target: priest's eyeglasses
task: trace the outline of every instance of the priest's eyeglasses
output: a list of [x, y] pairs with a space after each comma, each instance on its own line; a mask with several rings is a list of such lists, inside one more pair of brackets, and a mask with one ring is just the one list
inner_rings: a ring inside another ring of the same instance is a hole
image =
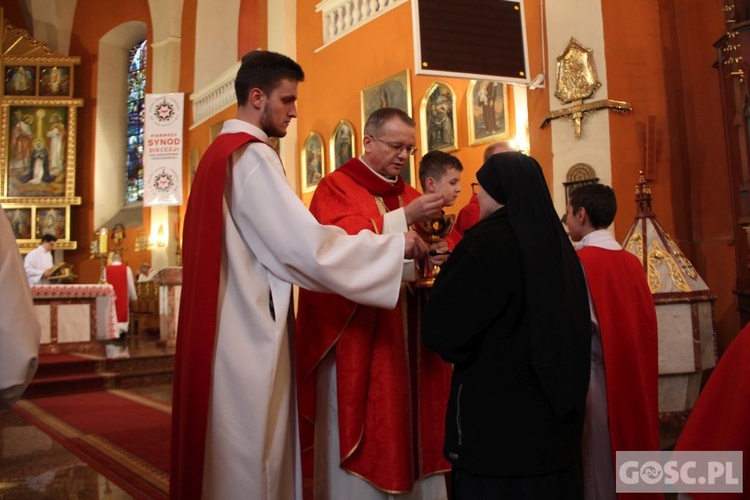
[[377, 138], [378, 137], [368, 136], [373, 140], [381, 142], [385, 144], [395, 151], [399, 153], [404, 149], [407, 153], [407, 154], [411, 156], [415, 155], [418, 147], [399, 144], [396, 144]]

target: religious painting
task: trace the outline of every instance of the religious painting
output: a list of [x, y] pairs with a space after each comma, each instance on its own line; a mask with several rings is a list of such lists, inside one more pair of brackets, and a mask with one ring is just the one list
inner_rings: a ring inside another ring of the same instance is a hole
[[510, 138], [508, 104], [508, 88], [504, 83], [488, 80], [471, 80], [467, 90], [467, 101], [469, 132], [469, 145], [475, 145], [494, 142]]
[[39, 88], [39, 96], [70, 97], [72, 89], [71, 74], [71, 68], [68, 66], [59, 66], [45, 67], [40, 67]]
[[403, 110], [410, 116], [412, 116], [411, 93], [409, 74], [408, 69], [366, 88], [361, 91], [362, 125], [363, 130], [367, 119], [371, 113], [377, 109], [387, 107], [392, 107]]
[[316, 132], [311, 132], [305, 141], [301, 154], [301, 184], [303, 192], [313, 192], [325, 172], [325, 159], [324, 142], [322, 136]]
[[7, 96], [36, 96], [36, 80], [37, 68], [34, 66], [22, 66], [24, 65], [14, 66], [6, 65], [4, 73], [5, 80], [4, 93]]
[[67, 230], [68, 224], [67, 207], [37, 207], [35, 219], [35, 237], [40, 240], [44, 234], [50, 234], [59, 239], [67, 239]]
[[75, 167], [69, 160], [69, 152], [70, 108], [63, 106], [32, 105], [34, 106], [10, 106], [6, 108], [8, 148], [3, 163], [7, 165], [6, 197], [15, 198], [42, 197], [64, 197], [68, 180], [68, 166]]
[[428, 89], [423, 97], [420, 109], [422, 138], [422, 146], [423, 154], [435, 150], [447, 152], [458, 150], [456, 106], [456, 96], [454, 91], [447, 83], [439, 82], [434, 82]]
[[11, 208], [5, 207], [4, 210], [14, 234], [16, 240], [25, 240], [32, 239], [32, 225], [33, 221], [32, 214], [32, 208]]
[[[377, 109], [385, 107], [393, 107], [402, 110], [412, 117], [412, 108], [410, 78], [409, 70], [407, 69], [360, 91], [361, 93], [362, 130], [364, 135], [365, 123], [370, 114]], [[407, 165], [402, 169], [401, 176], [407, 184], [414, 185], [414, 157], [411, 156]]]
[[352, 158], [356, 155], [355, 133], [352, 123], [346, 120], [340, 120], [336, 126], [332, 134], [329, 147], [331, 162], [331, 170], [335, 170]]

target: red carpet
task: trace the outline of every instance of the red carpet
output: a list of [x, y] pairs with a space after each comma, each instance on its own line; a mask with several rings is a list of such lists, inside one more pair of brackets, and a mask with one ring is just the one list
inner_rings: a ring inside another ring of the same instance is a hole
[[168, 493], [169, 475], [169, 455], [171, 405], [130, 391], [114, 390], [60, 396], [42, 397], [18, 402], [15, 411], [54, 438], [90, 465], [136, 498], [166, 498]]

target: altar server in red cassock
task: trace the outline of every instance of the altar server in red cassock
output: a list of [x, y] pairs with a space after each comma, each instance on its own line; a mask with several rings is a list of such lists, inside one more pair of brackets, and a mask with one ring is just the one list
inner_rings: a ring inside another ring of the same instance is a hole
[[[418, 333], [419, 314], [415, 307], [414, 262], [405, 262], [402, 291], [396, 308], [370, 307], [340, 296], [309, 293], [301, 289], [299, 299], [297, 348], [303, 433], [309, 435], [314, 424], [314, 443], [303, 443], [305, 470], [310, 473], [309, 456], [314, 451], [314, 478], [315, 498], [355, 498], [359, 500], [386, 498], [388, 494], [401, 494], [399, 498], [446, 498], [444, 475], [450, 467], [441, 454], [443, 435], [442, 421], [446, 406], [450, 379], [450, 366], [424, 347]], [[352, 235], [368, 229], [381, 233], [402, 232], [416, 221], [429, 219], [441, 214], [443, 194], [423, 195], [405, 183], [399, 174], [413, 152], [415, 122], [402, 110], [381, 107], [370, 115], [365, 126], [362, 157], [353, 159], [322, 179], [312, 200], [310, 210], [321, 223], [338, 225]], [[447, 256], [432, 257], [432, 264], [440, 265]], [[444, 241], [433, 245], [436, 250], [448, 249]]]
[[[613, 222], [617, 207], [615, 195], [610, 187], [598, 183], [577, 188], [571, 195], [566, 210], [566, 223], [571, 239], [577, 242], [578, 255], [584, 266], [592, 307], [592, 360], [583, 448], [585, 494], [587, 499], [627, 498], [625, 494], [616, 495], [614, 461], [616, 451], [659, 451], [658, 414], [658, 345], [656, 312], [643, 267], [636, 257], [622, 248], [606, 228]], [[660, 494], [649, 498], [664, 496]]]
[[398, 298], [403, 258], [421, 257], [428, 249], [414, 232], [379, 236], [368, 230], [351, 237], [339, 228], [319, 225], [291, 188], [278, 154], [267, 142], [270, 137], [283, 137], [291, 120], [296, 117], [297, 88], [304, 75], [299, 65], [284, 55], [255, 50], [244, 57], [235, 81], [238, 104], [237, 119], [228, 120], [201, 160], [192, 187], [184, 224], [183, 254], [184, 264], [174, 383], [170, 493], [172, 498], [299, 500], [302, 491], [292, 358], [292, 283], [319, 291], [340, 293], [351, 300], [387, 308], [394, 307]]
[[123, 264], [121, 255], [118, 253], [113, 253], [112, 258], [112, 262], [106, 267], [105, 272], [107, 282], [113, 286], [115, 293], [115, 305], [117, 320], [118, 333], [125, 334], [129, 331], [129, 305], [130, 301], [137, 300], [137, 292], [135, 287], [135, 283], [132, 271], [129, 266]]

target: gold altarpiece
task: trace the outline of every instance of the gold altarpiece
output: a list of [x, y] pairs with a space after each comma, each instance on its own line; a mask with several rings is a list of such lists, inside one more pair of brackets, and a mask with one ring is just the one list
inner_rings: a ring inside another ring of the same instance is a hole
[[80, 57], [72, 57], [59, 54], [24, 30], [15, 27], [6, 22], [0, 7], [0, 31], [2, 35], [2, 49], [0, 60], [3, 82], [0, 92], [0, 203], [12, 226], [19, 247], [24, 254], [37, 246], [43, 234], [50, 233], [57, 237], [57, 249], [66, 250], [77, 249], [77, 242], [70, 239], [71, 206], [81, 204], [81, 198], [75, 195], [77, 108], [83, 106], [83, 100], [73, 97], [75, 67], [80, 64]]

